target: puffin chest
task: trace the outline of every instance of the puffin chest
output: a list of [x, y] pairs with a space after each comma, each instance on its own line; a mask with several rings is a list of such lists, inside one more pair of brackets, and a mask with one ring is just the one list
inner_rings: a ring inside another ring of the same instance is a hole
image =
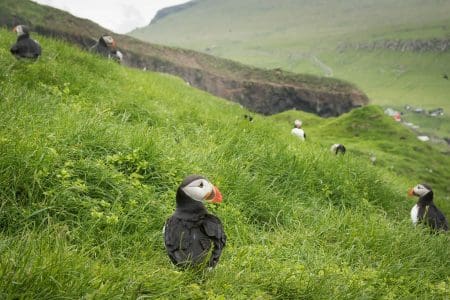
[[419, 221], [419, 207], [416, 203], [416, 206], [415, 204], [411, 210], [411, 219], [413, 224], [417, 224]]

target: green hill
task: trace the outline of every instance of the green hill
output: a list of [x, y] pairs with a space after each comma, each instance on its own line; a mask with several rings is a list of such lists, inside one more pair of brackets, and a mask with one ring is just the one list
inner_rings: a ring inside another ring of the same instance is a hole
[[392, 1], [388, 0], [362, 0], [338, 1], [334, 0], [272, 1], [268, 0], [228, 1], [198, 0], [183, 10], [163, 16], [149, 26], [130, 32], [132, 36], [158, 43], [189, 48], [265, 68], [278, 68], [294, 72], [321, 75], [344, 79], [354, 83], [367, 93], [374, 104], [402, 107], [406, 104], [432, 109], [442, 107], [447, 113], [447, 117], [438, 121], [410, 115], [409, 119], [423, 126], [425, 132], [436, 132], [441, 136], [450, 136], [450, 102], [448, 96], [450, 92], [450, 81], [443, 78], [444, 73], [450, 76], [450, 2], [438, 0], [427, 1], [413, 0]]
[[[425, 229], [412, 227], [409, 220], [409, 211], [414, 202], [406, 197], [406, 189], [420, 181], [423, 171], [416, 168], [403, 177], [383, 167], [370, 165], [363, 151], [370, 148], [399, 164], [406, 162], [413, 168], [427, 166], [420, 156], [406, 157], [399, 155], [420, 152], [429, 159], [441, 159], [440, 169], [447, 165], [449, 158], [416, 140], [412, 134], [392, 122], [375, 107], [362, 108], [339, 118], [324, 120], [297, 112], [288, 112], [271, 117], [256, 115], [253, 123], [242, 118], [248, 111], [235, 104], [189, 87], [181, 80], [171, 76], [125, 68], [87, 53], [61, 42], [37, 36], [45, 52], [36, 63], [16, 61], [7, 50], [15, 38], [11, 32], [0, 30], [0, 201], [0, 299], [48, 299], [52, 298], [121, 299], [125, 298], [190, 299], [274, 299], [423, 298], [446, 299], [449, 295], [450, 263], [447, 234], [433, 235]], [[175, 269], [165, 254], [161, 232], [164, 221], [173, 211], [176, 188], [185, 175], [193, 173], [204, 174], [221, 189], [224, 196], [223, 205], [208, 208], [222, 219], [229, 240], [218, 267], [212, 271]], [[302, 116], [310, 133], [310, 141], [302, 144], [289, 133], [292, 118]], [[334, 136], [349, 142], [349, 153], [343, 157], [336, 157], [327, 151]], [[450, 211], [443, 187], [436, 182], [436, 202], [449, 217]]]
[[66, 12], [47, 6], [40, 5], [29, 0], [2, 0], [0, 4], [0, 26], [5, 26], [12, 29], [16, 24], [27, 24], [34, 31], [44, 35], [64, 40], [80, 46], [84, 49], [89, 49], [101, 35], [108, 34], [113, 36], [124, 55], [122, 64], [145, 70], [167, 73], [183, 78], [189, 85], [238, 103], [258, 113], [271, 114], [295, 108], [316, 113], [322, 116], [336, 116], [349, 111], [353, 108], [365, 105], [370, 101], [366, 95], [351, 83], [333, 78], [328, 78], [276, 70], [265, 70], [195, 51], [147, 43], [129, 36], [113, 33], [89, 20], [78, 18]]

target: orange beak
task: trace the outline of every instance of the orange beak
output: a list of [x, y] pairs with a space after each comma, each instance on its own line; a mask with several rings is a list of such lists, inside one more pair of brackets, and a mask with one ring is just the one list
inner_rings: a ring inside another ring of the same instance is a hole
[[222, 199], [222, 195], [218, 188], [215, 186], [213, 186], [213, 190], [208, 197], [207, 196], [206, 202], [211, 203], [221, 203], [223, 198]]
[[410, 188], [408, 191], [408, 196], [414, 196], [414, 192], [413, 188]]
[[17, 26], [15, 26], [12, 30], [12, 32], [16, 33], [17, 31]]

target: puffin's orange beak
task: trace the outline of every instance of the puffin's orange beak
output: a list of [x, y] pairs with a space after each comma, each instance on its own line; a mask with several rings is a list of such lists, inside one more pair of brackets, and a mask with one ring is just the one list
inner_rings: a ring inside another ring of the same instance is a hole
[[211, 203], [221, 203], [222, 201], [222, 195], [218, 188], [215, 186], [213, 186], [213, 190], [208, 197], [207, 196], [206, 202]]
[[414, 196], [414, 192], [413, 188], [410, 188], [408, 191], [408, 196]]
[[15, 26], [12, 30], [12, 32], [17, 33], [17, 26]]

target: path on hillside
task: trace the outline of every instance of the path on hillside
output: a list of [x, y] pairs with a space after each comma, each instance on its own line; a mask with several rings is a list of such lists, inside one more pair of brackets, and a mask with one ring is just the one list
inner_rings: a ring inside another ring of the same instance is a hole
[[333, 72], [332, 68], [328, 66], [317, 58], [315, 55], [311, 55], [311, 59], [313, 63], [319, 67], [324, 73], [324, 75], [328, 77], [332, 77], [333, 76]]

